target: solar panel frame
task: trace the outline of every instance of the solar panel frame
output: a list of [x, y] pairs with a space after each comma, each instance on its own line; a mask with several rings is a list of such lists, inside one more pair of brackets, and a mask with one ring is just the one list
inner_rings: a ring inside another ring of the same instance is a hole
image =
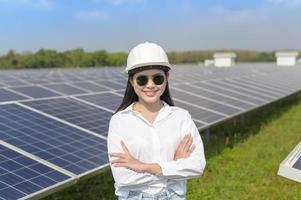
[[279, 167], [278, 172], [277, 174], [284, 177], [298, 182], [301, 183], [301, 142], [299, 142], [294, 148], [280, 164]]

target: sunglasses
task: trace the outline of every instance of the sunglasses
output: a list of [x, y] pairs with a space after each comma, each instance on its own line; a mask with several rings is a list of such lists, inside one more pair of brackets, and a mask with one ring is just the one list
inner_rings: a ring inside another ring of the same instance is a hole
[[[144, 86], [148, 83], [149, 79], [149, 77], [145, 75], [140, 75], [136, 77], [136, 83], [140, 86]], [[165, 76], [164, 76], [160, 74], [156, 74], [158, 75], [153, 75], [152, 78], [153, 83], [156, 85], [161, 85], [163, 84], [165, 80]]]

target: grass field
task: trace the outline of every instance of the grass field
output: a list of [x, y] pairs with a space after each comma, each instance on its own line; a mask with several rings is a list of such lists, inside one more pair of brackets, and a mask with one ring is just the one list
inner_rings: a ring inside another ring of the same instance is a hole
[[208, 160], [208, 164], [204, 176], [200, 178], [189, 181], [188, 199], [253, 199], [269, 199], [273, 200], [278, 199], [286, 199], [291, 200], [296, 199], [301, 199], [301, 184], [279, 176], [277, 174], [280, 162], [282, 161], [301, 139], [301, 100], [298, 104], [291, 107], [285, 107], [283, 112], [274, 110], [267, 123], [262, 123], [258, 131], [253, 134], [251, 130], [248, 138], [231, 148], [226, 148], [219, 155], [211, 156]]
[[[245, 115], [243, 120], [239, 117], [228, 121], [211, 129], [211, 142], [205, 145], [207, 161], [207, 166], [204, 174], [202, 177], [188, 181], [188, 199], [216, 199], [220, 200], [229, 199], [284, 199], [292, 200], [297, 199], [301, 199], [301, 184], [276, 175], [280, 163], [301, 139], [301, 98], [295, 96], [282, 101], [274, 103], [262, 109], [256, 110]], [[109, 170], [105, 169], [103, 173], [92, 178], [81, 181], [76, 185], [47, 197], [43, 200], [59, 200], [64, 199], [89, 200], [116, 199], [114, 196], [113, 179]]]

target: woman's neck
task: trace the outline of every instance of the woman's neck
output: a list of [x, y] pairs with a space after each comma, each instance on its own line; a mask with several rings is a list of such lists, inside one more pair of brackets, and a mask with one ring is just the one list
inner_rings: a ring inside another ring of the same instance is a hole
[[135, 110], [139, 111], [142, 112], [140, 111], [145, 111], [154, 113], [159, 111], [163, 106], [162, 102], [160, 100], [154, 103], [147, 103], [143, 101], [139, 100], [134, 106], [135, 106]]

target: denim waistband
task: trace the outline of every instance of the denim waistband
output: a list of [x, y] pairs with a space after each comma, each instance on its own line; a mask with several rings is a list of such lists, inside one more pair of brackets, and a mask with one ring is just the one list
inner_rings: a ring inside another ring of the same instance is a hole
[[175, 192], [174, 191], [170, 189], [166, 189], [164, 188], [159, 192], [154, 194], [150, 194], [140, 191], [129, 191], [129, 193], [127, 199], [144, 199], [161, 200], [166, 200], [170, 199], [171, 195]]

